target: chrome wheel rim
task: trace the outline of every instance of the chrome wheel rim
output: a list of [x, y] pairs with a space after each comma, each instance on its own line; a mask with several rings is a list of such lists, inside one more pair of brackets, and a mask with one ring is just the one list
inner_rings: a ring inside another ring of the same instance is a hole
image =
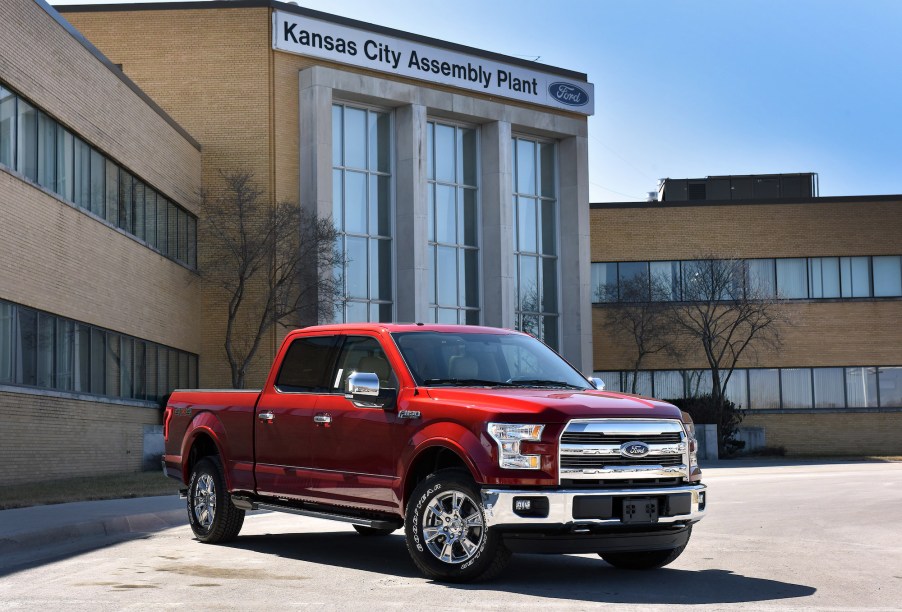
[[478, 553], [485, 536], [485, 531], [482, 513], [478, 504], [468, 495], [459, 491], [447, 491], [439, 494], [432, 498], [427, 506], [423, 519], [422, 535], [427, 548], [434, 557], [443, 562], [451, 564], [463, 563]]
[[216, 503], [216, 493], [214, 481], [212, 476], [208, 474], [199, 475], [194, 487], [193, 504], [193, 513], [198, 524], [204, 529], [209, 529], [212, 524], [215, 517]]

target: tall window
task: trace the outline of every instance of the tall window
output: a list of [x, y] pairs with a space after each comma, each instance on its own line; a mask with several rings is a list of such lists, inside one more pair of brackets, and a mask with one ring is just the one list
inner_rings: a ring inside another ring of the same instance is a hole
[[558, 348], [558, 311], [557, 230], [555, 148], [554, 144], [518, 138], [513, 138], [513, 202], [516, 224], [515, 255], [517, 267], [517, 290], [516, 323], [518, 329], [535, 335], [553, 348]]
[[340, 247], [347, 260], [343, 273], [345, 294], [347, 301], [340, 319], [346, 322], [357, 321], [389, 322], [393, 319], [392, 296], [392, 268], [391, 159], [392, 155], [391, 116], [387, 113], [335, 104], [332, 115], [333, 137], [333, 217], [340, 232]]
[[475, 129], [429, 122], [427, 129], [427, 155], [429, 234], [430, 321], [443, 323], [478, 324], [480, 319], [479, 304], [478, 224], [477, 183], [478, 166], [477, 145], [477, 134]]

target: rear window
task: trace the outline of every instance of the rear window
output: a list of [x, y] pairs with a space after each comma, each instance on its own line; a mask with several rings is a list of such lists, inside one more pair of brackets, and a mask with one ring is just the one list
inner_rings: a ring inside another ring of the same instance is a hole
[[282, 392], [299, 392], [322, 393], [330, 392], [328, 379], [332, 369], [338, 336], [313, 336], [299, 338], [293, 341], [286, 353], [275, 384], [276, 388]]

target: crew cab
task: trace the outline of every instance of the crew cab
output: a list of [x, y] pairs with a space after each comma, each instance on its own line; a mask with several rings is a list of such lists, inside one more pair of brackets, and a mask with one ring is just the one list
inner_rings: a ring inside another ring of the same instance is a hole
[[403, 527], [409, 554], [424, 576], [457, 582], [489, 578], [502, 570], [512, 552], [596, 553], [613, 566], [635, 569], [657, 568], [677, 559], [688, 543], [693, 525], [705, 515], [706, 493], [697, 462], [693, 423], [687, 414], [667, 403], [642, 397], [604, 391], [600, 381], [586, 378], [542, 342], [524, 333], [487, 327], [413, 324], [346, 324], [308, 327], [287, 334], [262, 391], [177, 390], [169, 397], [164, 414], [164, 473], [186, 484], [188, 521], [199, 542], [222, 543], [238, 536], [246, 511], [260, 508], [349, 522], [362, 536], [385, 536]]

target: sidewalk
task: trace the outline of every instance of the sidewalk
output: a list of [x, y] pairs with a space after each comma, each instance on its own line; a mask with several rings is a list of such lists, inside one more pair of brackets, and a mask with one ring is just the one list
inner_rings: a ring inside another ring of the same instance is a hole
[[144, 534], [187, 524], [185, 501], [176, 495], [70, 503], [31, 507], [0, 511], [0, 555], [14, 554], [52, 544], [57, 544], [81, 539], [132, 534]]

